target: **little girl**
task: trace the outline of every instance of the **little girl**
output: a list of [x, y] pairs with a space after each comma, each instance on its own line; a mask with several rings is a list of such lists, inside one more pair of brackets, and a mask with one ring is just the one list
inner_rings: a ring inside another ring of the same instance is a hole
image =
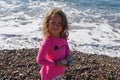
[[38, 52], [37, 59], [36, 59], [38, 64], [42, 65], [41, 70], [40, 69], [41, 80], [58, 80], [59, 76], [65, 72], [65, 67], [66, 69], [67, 63], [66, 59], [70, 54], [70, 52], [69, 47], [67, 42], [68, 32], [68, 27], [69, 29], [67, 19], [63, 11], [59, 9], [55, 9], [57, 8], [53, 9], [49, 11], [48, 12], [45, 17], [43, 23], [43, 40], [40, 47]]

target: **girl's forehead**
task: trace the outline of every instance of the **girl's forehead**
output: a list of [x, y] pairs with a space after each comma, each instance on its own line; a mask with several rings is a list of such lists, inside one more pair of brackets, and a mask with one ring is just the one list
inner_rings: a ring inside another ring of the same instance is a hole
[[60, 18], [62, 17], [58, 14], [54, 14], [50, 17], [53, 18]]
[[54, 14], [53, 16], [52, 14], [50, 21], [52, 20], [53, 21], [61, 22], [62, 20], [61, 16], [58, 14]]

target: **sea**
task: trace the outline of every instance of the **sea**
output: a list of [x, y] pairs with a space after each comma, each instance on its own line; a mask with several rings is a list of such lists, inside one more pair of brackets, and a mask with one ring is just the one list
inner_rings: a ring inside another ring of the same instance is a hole
[[16, 49], [21, 49], [25, 48], [26, 49], [35, 48], [39, 48], [42, 40], [42, 31], [41, 33], [42, 24], [44, 16], [49, 9], [55, 8], [59, 8], [63, 10], [67, 16], [68, 22], [69, 28], [70, 26], [69, 33], [68, 42], [71, 50], [74, 50], [90, 54], [105, 55], [112, 57], [120, 57], [120, 0], [0, 0], [0, 50], [9, 49], [7, 50]]

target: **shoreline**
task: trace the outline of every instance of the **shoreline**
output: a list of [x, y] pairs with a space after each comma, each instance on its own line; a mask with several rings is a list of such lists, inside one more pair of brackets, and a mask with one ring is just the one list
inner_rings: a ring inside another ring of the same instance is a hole
[[[62, 80], [65, 80], [66, 77], [71, 77], [72, 80], [119, 80], [120, 78], [120, 58], [118, 57], [111, 57], [104, 55], [88, 54], [81, 52], [75, 51], [71, 51], [72, 56], [73, 54], [75, 64], [67, 69], [65, 73], [62, 77]], [[9, 50], [0, 50], [0, 78], [3, 80], [7, 79], [8, 80], [10, 79], [15, 80], [40, 80], [40, 78], [39, 71], [41, 66], [39, 66], [36, 62], [36, 58], [38, 50], [38, 48], [34, 49], [27, 49]]]

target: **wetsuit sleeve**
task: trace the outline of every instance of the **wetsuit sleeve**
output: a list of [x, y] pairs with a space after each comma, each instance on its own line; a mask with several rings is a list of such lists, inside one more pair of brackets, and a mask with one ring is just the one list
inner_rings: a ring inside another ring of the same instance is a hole
[[45, 57], [49, 51], [50, 47], [50, 40], [44, 39], [46, 40], [43, 40], [40, 47], [37, 55], [37, 59], [36, 60], [38, 64], [45, 65], [54, 65], [54, 61], [47, 59]]

